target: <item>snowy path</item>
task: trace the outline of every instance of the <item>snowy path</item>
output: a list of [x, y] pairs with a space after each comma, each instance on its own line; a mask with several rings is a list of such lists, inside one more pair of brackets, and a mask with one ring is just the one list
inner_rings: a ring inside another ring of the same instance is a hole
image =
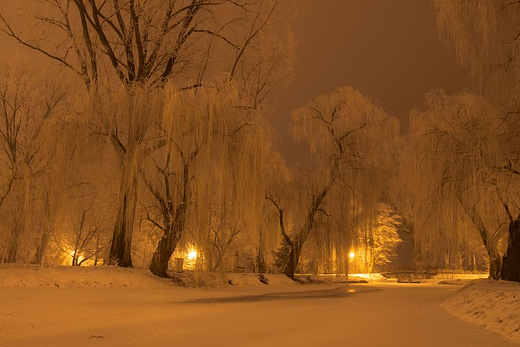
[[444, 312], [438, 305], [458, 288], [447, 286], [417, 285], [353, 285], [347, 288], [316, 286], [231, 288], [204, 290], [171, 288], [0, 288], [0, 346], [260, 346], [487, 346], [517, 346], [476, 326], [461, 321]]

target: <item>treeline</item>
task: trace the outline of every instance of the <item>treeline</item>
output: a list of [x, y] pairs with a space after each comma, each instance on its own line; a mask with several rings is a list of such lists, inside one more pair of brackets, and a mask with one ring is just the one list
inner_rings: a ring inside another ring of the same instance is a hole
[[253, 271], [280, 271], [292, 278], [296, 271], [346, 273], [350, 270], [373, 271], [392, 260], [399, 238], [398, 229], [412, 234], [417, 265], [469, 270], [489, 266], [491, 277], [518, 280], [518, 212], [518, 119], [517, 22], [519, 7], [497, 1], [455, 3], [435, 0], [441, 34], [453, 45], [461, 62], [471, 67], [471, 88], [450, 97], [440, 90], [427, 94], [424, 106], [410, 113], [409, 131], [401, 135], [398, 121], [375, 101], [348, 87], [339, 88], [330, 95], [321, 95], [293, 112], [291, 126], [293, 138], [308, 145], [312, 159], [308, 167], [289, 167], [276, 150], [274, 132], [267, 120], [269, 98], [290, 80], [295, 44], [287, 21], [294, 15], [293, 3], [281, 1], [152, 0], [143, 2], [47, 1], [25, 12], [26, 22], [46, 29], [35, 32], [0, 15], [5, 30], [13, 39], [48, 57], [52, 63], [45, 71], [37, 73], [16, 57], [4, 65], [0, 91], [0, 215], [0, 261], [7, 262], [148, 267], [154, 274], [165, 277], [172, 258], [196, 253], [195, 268], [210, 271], [225, 271], [246, 267]]

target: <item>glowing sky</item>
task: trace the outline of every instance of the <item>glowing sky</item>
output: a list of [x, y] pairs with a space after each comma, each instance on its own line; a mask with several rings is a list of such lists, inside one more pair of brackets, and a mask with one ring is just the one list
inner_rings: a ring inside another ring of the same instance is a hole
[[349, 85], [379, 101], [396, 117], [405, 120], [409, 111], [423, 100], [424, 94], [433, 89], [444, 88], [449, 94], [465, 88], [466, 80], [464, 71], [457, 67], [454, 55], [440, 40], [436, 30], [435, 13], [430, 0], [296, 0], [300, 8], [293, 26], [298, 44], [297, 49], [298, 57], [292, 82], [284, 93], [280, 93], [272, 122], [281, 131], [280, 150], [290, 164], [305, 160], [305, 151], [295, 145], [286, 133], [291, 111], [322, 93], [330, 93], [338, 86]]

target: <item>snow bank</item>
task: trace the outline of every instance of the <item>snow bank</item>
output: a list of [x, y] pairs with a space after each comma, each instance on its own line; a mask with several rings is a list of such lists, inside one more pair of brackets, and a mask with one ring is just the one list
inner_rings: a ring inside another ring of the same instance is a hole
[[225, 276], [234, 285], [252, 286], [263, 285], [282, 286], [293, 285], [298, 284], [283, 274], [265, 274], [241, 273], [243, 274], [235, 273], [229, 273]]
[[223, 279], [221, 274], [211, 274], [188, 272], [173, 274], [171, 279], [163, 279], [155, 276], [146, 269], [133, 269], [110, 266], [90, 267], [49, 267], [14, 265], [1, 265], [0, 270], [0, 287], [124, 287], [147, 288], [170, 286], [197, 287], [242, 286], [278, 286], [295, 285], [296, 283], [285, 276], [280, 274], [267, 274], [263, 275], [248, 273], [225, 273]]
[[274, 286], [284, 286], [298, 284], [282, 274], [268, 274], [246, 273], [210, 273], [210, 274], [203, 272], [183, 271], [185, 272], [171, 274], [174, 284], [178, 286], [189, 287], [208, 287], [231, 286], [263, 286], [267, 285]]
[[151, 274], [148, 270], [123, 268], [110, 266], [90, 267], [43, 267], [37, 266], [5, 265], [0, 267], [0, 287], [126, 287], [147, 288], [171, 285], [171, 281], [167, 280], [161, 279]]
[[482, 327], [499, 334], [506, 338], [516, 342], [520, 342], [520, 283], [503, 281], [478, 280], [459, 290], [442, 304], [442, 307], [451, 314], [465, 321], [476, 324]]

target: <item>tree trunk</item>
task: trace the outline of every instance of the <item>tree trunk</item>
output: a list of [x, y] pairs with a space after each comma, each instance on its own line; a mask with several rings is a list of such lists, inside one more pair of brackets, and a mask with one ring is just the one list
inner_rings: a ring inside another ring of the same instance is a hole
[[500, 279], [501, 270], [502, 266], [502, 260], [499, 253], [495, 250], [490, 251], [489, 249], [488, 251], [489, 259], [490, 263], [489, 274], [489, 278], [496, 280]]
[[294, 280], [294, 276], [299, 260], [301, 252], [302, 247], [304, 243], [303, 239], [298, 238], [297, 240], [293, 241], [287, 264], [284, 271], [285, 275]]
[[56, 225], [57, 211], [57, 206], [55, 194], [51, 195], [46, 195], [45, 200], [45, 216], [47, 217], [43, 222], [41, 235], [37, 245], [37, 249], [33, 261], [36, 264], [41, 265], [43, 261], [45, 253], [47, 249], [49, 242], [49, 238]]
[[165, 224], [166, 228], [164, 236], [160, 241], [156, 250], [153, 255], [149, 268], [151, 272], [160, 277], [167, 277], [166, 271], [168, 267], [168, 262], [176, 247], [184, 231], [186, 219], [187, 204], [189, 197], [190, 165], [192, 161], [198, 155], [198, 150], [195, 150], [187, 160], [183, 155], [183, 186], [182, 201], [177, 207], [172, 218], [173, 224], [170, 223], [167, 215], [171, 213], [171, 209], [163, 210]]
[[131, 247], [135, 212], [137, 200], [137, 169], [133, 153], [130, 153], [125, 156], [124, 160], [120, 186], [119, 204], [112, 239], [108, 263], [110, 265], [116, 265], [124, 267], [132, 267], [131, 252]]
[[168, 263], [176, 247], [184, 229], [186, 216], [186, 203], [182, 203], [177, 208], [173, 225], [169, 226], [160, 241], [152, 257], [149, 269], [153, 274], [164, 278], [168, 277], [167, 273]]
[[497, 249], [497, 244], [493, 236], [489, 234], [486, 227], [474, 205], [472, 207], [467, 203], [459, 196], [458, 199], [464, 209], [476, 228], [488, 253], [490, 265], [489, 274], [489, 278], [496, 280], [500, 279], [502, 264], [502, 260], [499, 253]]
[[16, 220], [13, 228], [12, 229], [8, 247], [7, 251], [7, 255], [5, 259], [6, 264], [7, 263], [16, 263], [18, 259], [18, 253], [19, 241], [21, 230], [20, 223]]
[[7, 255], [5, 259], [5, 262], [8, 263], [15, 263], [17, 258], [18, 242], [17, 240], [13, 239], [11, 239], [7, 251]]
[[265, 247], [263, 238], [261, 233], [261, 235], [257, 252], [256, 262], [258, 270], [258, 273], [266, 273], [267, 271], [267, 265], [265, 259]]
[[212, 267], [208, 267], [213, 271], [215, 272], [219, 270], [224, 271], [223, 264], [223, 253], [221, 253], [219, 252], [216, 258], [216, 260]]
[[284, 271], [285, 275], [294, 280], [295, 271], [298, 264], [302, 248], [306, 240], [314, 225], [314, 218], [316, 213], [319, 209], [323, 200], [327, 194], [329, 186], [326, 186], [321, 192], [318, 196], [313, 196], [310, 209], [309, 210], [305, 224], [302, 227], [292, 243], [288, 261]]
[[12, 194], [19, 199], [15, 201], [13, 217], [13, 226], [11, 229], [10, 237], [8, 243], [5, 261], [7, 263], [15, 263], [20, 260], [20, 243], [26, 241], [21, 239], [21, 237], [24, 232], [26, 215], [25, 214], [28, 198], [26, 189], [25, 182], [15, 185], [12, 190]]
[[42, 234], [38, 243], [36, 253], [33, 262], [35, 264], [41, 265], [43, 260], [44, 255], [47, 247], [49, 235], [50, 235], [50, 230], [46, 228], [42, 233]]
[[508, 247], [506, 253], [503, 257], [502, 262], [502, 266], [500, 274], [500, 278], [504, 280], [520, 282], [520, 221], [518, 218], [510, 221], [509, 228], [509, 238]]

